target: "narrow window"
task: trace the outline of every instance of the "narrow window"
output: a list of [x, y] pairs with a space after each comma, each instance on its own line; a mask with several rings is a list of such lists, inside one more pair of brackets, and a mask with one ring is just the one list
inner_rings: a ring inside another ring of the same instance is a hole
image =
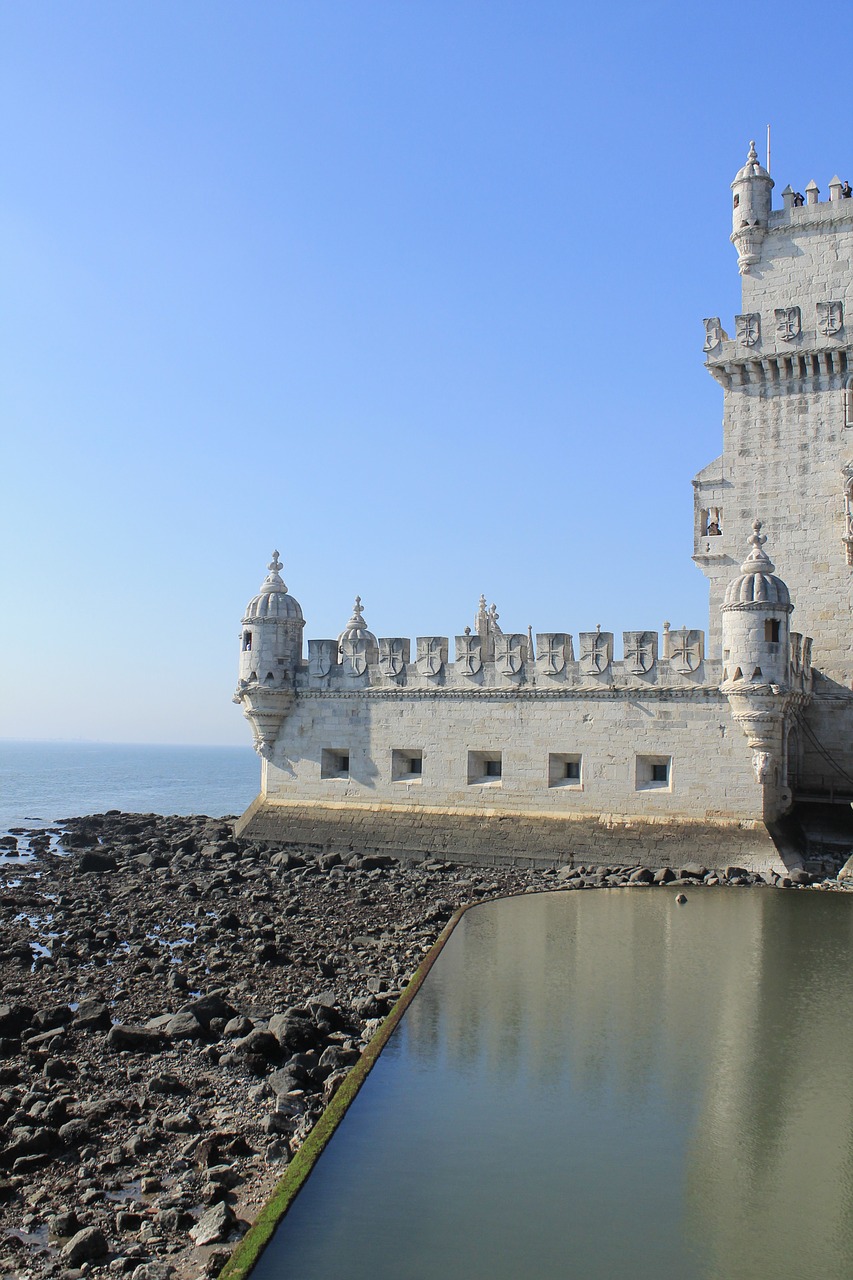
[[487, 760], [485, 763], [485, 775], [490, 778], [500, 778], [502, 770], [501, 761], [499, 760]]
[[739, 194], [735, 194], [733, 202], [733, 208], [738, 208], [739, 204], [739, 198], [740, 200]]
[[409, 769], [408, 770], [410, 774], [417, 775], [422, 775], [422, 757], [411, 757], [408, 762]]
[[760, 666], [756, 666], [753, 671], [752, 675], [752, 679], [754, 680], [763, 678], [762, 670]]
[[654, 763], [651, 767], [651, 781], [655, 783], [666, 783], [668, 780], [668, 767], [666, 763]]
[[242, 644], [243, 651], [247, 652], [252, 650], [252, 631], [246, 630], [243, 634], [243, 646]]
[[853, 378], [848, 378], [843, 389], [843, 424], [845, 428], [853, 428]]
[[772, 643], [779, 643], [780, 637], [780, 621], [777, 619], [767, 619], [765, 622], [765, 642]]

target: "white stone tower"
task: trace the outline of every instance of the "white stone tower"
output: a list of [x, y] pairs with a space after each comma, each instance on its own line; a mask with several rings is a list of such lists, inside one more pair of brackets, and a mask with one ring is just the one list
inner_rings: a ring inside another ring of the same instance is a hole
[[300, 604], [289, 593], [279, 573], [282, 567], [278, 551], [274, 551], [268, 573], [258, 593], [248, 604], [242, 621], [239, 682], [234, 700], [241, 705], [252, 726], [256, 751], [264, 755], [270, 754], [284, 719], [292, 704], [295, 675], [302, 660], [302, 634], [305, 624]]
[[800, 632], [813, 636], [823, 675], [849, 692], [853, 675], [850, 619], [853, 612], [853, 216], [853, 199], [845, 198], [846, 186], [834, 178], [828, 185], [829, 199], [820, 200], [817, 185], [811, 182], [802, 196], [790, 186], [784, 191], [783, 208], [771, 209], [772, 181], [751, 147], [747, 162], [733, 181], [733, 240], [741, 273], [742, 309], [730, 326], [715, 316], [705, 320], [706, 367], [724, 389], [723, 454], [695, 477], [694, 559], [710, 580], [709, 657], [722, 657], [720, 609], [756, 512], [760, 512], [778, 565], [796, 603]]

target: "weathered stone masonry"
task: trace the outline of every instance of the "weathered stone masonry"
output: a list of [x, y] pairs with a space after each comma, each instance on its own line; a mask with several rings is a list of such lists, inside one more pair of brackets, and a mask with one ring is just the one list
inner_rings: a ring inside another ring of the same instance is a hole
[[[732, 863], [762, 867], [798, 856], [777, 834], [800, 797], [853, 798], [853, 693], [849, 633], [853, 585], [853, 358], [846, 333], [853, 249], [853, 204], [836, 181], [822, 204], [812, 184], [803, 204], [789, 187], [781, 210], [771, 210], [772, 181], [752, 149], [733, 186], [733, 234], [743, 280], [743, 304], [730, 339], [717, 316], [705, 321], [707, 367], [724, 389], [724, 453], [695, 477], [695, 560], [711, 581], [711, 616], [707, 650], [702, 630], [624, 631], [622, 659], [616, 660], [611, 632], [502, 633], [496, 609], [482, 598], [473, 624], [456, 637], [375, 637], [367, 627], [360, 599], [338, 638], [311, 640], [303, 657], [303, 613], [281, 578], [278, 554], [243, 620], [238, 701], [250, 722], [263, 761], [261, 794], [240, 822], [242, 835], [492, 860]], [[764, 550], [769, 537], [781, 576]]]

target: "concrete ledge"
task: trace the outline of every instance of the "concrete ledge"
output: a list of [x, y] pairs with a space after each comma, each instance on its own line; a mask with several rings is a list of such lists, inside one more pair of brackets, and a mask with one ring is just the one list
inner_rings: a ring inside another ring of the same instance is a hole
[[445, 857], [481, 865], [513, 864], [540, 867], [569, 864], [675, 866], [699, 862], [713, 868], [732, 864], [758, 871], [780, 867], [779, 853], [764, 823], [714, 817], [699, 821], [686, 818], [636, 815], [547, 814], [485, 809], [475, 813], [463, 810], [377, 804], [271, 801], [260, 795], [236, 823], [235, 833], [242, 838], [276, 844], [293, 844], [342, 853], [389, 853], [406, 858]]

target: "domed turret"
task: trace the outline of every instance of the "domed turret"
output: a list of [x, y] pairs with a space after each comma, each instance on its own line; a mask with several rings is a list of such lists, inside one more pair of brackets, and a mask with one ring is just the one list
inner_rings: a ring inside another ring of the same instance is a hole
[[751, 141], [746, 163], [738, 172], [731, 186], [733, 192], [732, 229], [731, 241], [737, 249], [740, 274], [746, 274], [760, 259], [761, 246], [768, 226], [771, 209], [773, 181], [768, 172], [759, 162], [754, 141]]
[[241, 643], [240, 681], [256, 681], [273, 687], [292, 684], [294, 672], [302, 657], [302, 632], [305, 624], [301, 608], [297, 600], [287, 593], [287, 588], [280, 574], [282, 566], [278, 551], [274, 551], [268, 573], [258, 593], [248, 604], [243, 620]]
[[722, 608], [724, 687], [773, 685], [787, 689], [790, 667], [789, 616], [793, 609], [787, 585], [775, 573], [775, 567], [763, 549], [767, 539], [761, 532], [761, 521], [755, 520], [749, 543], [752, 549], [738, 576], [728, 586]]

